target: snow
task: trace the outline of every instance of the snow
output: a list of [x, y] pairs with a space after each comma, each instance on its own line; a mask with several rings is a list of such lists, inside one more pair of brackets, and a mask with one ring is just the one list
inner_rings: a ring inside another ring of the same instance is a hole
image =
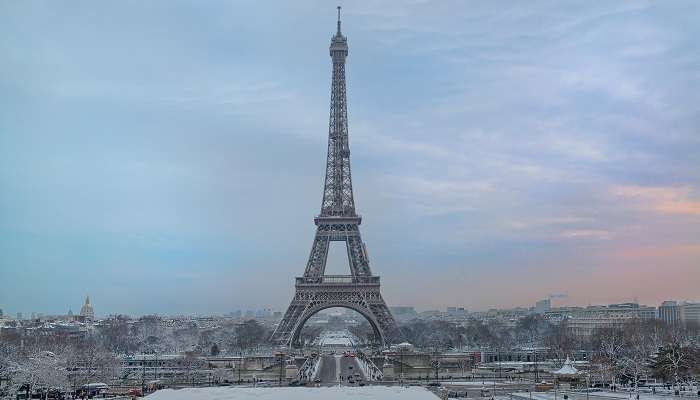
[[326, 337], [321, 340], [320, 344], [323, 346], [351, 346], [354, 344], [353, 343], [351, 339], [347, 337]]
[[282, 399], [287, 400], [342, 400], [346, 399], [355, 400], [437, 400], [436, 396], [424, 388], [418, 387], [402, 387], [368, 386], [366, 387], [322, 387], [318, 388], [298, 387], [263, 388], [225, 387], [170, 389], [164, 389], [147, 396], [147, 400], [278, 400]]
[[553, 372], [553, 374], [563, 376], [575, 376], [579, 374], [579, 372], [572, 364], [571, 360], [567, 357], [567, 358], [564, 364], [561, 369], [558, 370]]
[[[471, 386], [480, 388], [483, 387], [486, 389], [493, 388], [495, 383], [492, 381], [484, 381], [482, 384], [482, 381], [446, 381], [442, 383], [446, 385], [463, 386]], [[497, 387], [511, 383], [512, 382], [496, 382], [496, 387]]]
[[345, 346], [350, 347], [355, 345], [354, 335], [347, 330], [340, 331], [323, 332], [318, 340], [321, 346]]
[[[513, 400], [562, 400], [564, 393], [568, 395], [569, 399], [574, 400], [586, 400], [586, 395], [585, 391], [559, 391], [557, 394], [552, 390], [548, 392], [534, 392], [530, 394], [521, 392], [512, 394]], [[602, 399], [611, 400], [617, 399], [624, 400], [635, 399], [635, 393], [631, 392], [589, 391], [589, 400], [598, 400]], [[640, 400], [668, 400], [670, 396], [667, 394], [658, 394], [654, 395], [648, 392], [640, 393]], [[689, 398], [697, 398], [696, 394], [688, 392], [684, 397]]]

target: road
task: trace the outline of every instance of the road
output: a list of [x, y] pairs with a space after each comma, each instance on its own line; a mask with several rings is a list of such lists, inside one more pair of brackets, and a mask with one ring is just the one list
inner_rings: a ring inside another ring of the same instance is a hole
[[324, 355], [322, 358], [318, 377], [321, 381], [321, 386], [335, 386], [339, 384], [346, 386], [355, 386], [358, 384], [357, 379], [352, 379], [356, 382], [352, 384], [348, 383], [348, 377], [358, 372], [364, 381], [364, 377], [357, 361], [354, 357], [345, 357], [341, 355]]
[[337, 384], [336, 364], [336, 360], [334, 355], [325, 355], [321, 357], [320, 363], [321, 363], [317, 378], [321, 380], [321, 384], [324, 386], [332, 386]]

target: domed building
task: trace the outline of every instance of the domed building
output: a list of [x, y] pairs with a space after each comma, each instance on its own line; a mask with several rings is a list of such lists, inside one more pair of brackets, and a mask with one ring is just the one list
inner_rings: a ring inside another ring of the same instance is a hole
[[89, 296], [87, 296], [85, 300], [85, 302], [80, 311], [80, 316], [84, 317], [87, 320], [93, 320], [94, 318], [94, 311], [92, 306], [90, 302]]

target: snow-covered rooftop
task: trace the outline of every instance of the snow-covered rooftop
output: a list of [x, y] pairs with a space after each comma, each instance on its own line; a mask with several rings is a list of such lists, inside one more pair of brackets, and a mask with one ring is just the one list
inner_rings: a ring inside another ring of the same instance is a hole
[[579, 374], [579, 372], [573, 365], [570, 359], [569, 360], [568, 356], [563, 366], [558, 370], [553, 372], [553, 374], [561, 376], [575, 376]]
[[264, 400], [326, 400], [330, 399], [337, 400], [354, 400], [358, 399], [387, 400], [437, 400], [436, 396], [422, 387], [400, 387], [368, 386], [366, 387], [323, 387], [319, 388], [297, 387], [267, 388], [217, 387], [204, 388], [164, 389], [147, 396], [147, 400]]

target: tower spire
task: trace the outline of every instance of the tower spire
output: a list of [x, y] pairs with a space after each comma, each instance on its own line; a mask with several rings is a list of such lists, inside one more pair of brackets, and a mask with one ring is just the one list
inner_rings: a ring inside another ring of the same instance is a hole
[[338, 32], [332, 37], [329, 50], [332, 61], [332, 76], [328, 152], [324, 190], [321, 212], [321, 216], [356, 216], [352, 190], [352, 186], [350, 170], [350, 152], [348, 142], [347, 107], [345, 71], [345, 61], [348, 54], [347, 38], [340, 32], [340, 7], [338, 7]]
[[338, 17], [337, 22], [337, 35], [341, 35], [341, 19], [340, 15], [341, 11], [341, 6], [337, 6]]

